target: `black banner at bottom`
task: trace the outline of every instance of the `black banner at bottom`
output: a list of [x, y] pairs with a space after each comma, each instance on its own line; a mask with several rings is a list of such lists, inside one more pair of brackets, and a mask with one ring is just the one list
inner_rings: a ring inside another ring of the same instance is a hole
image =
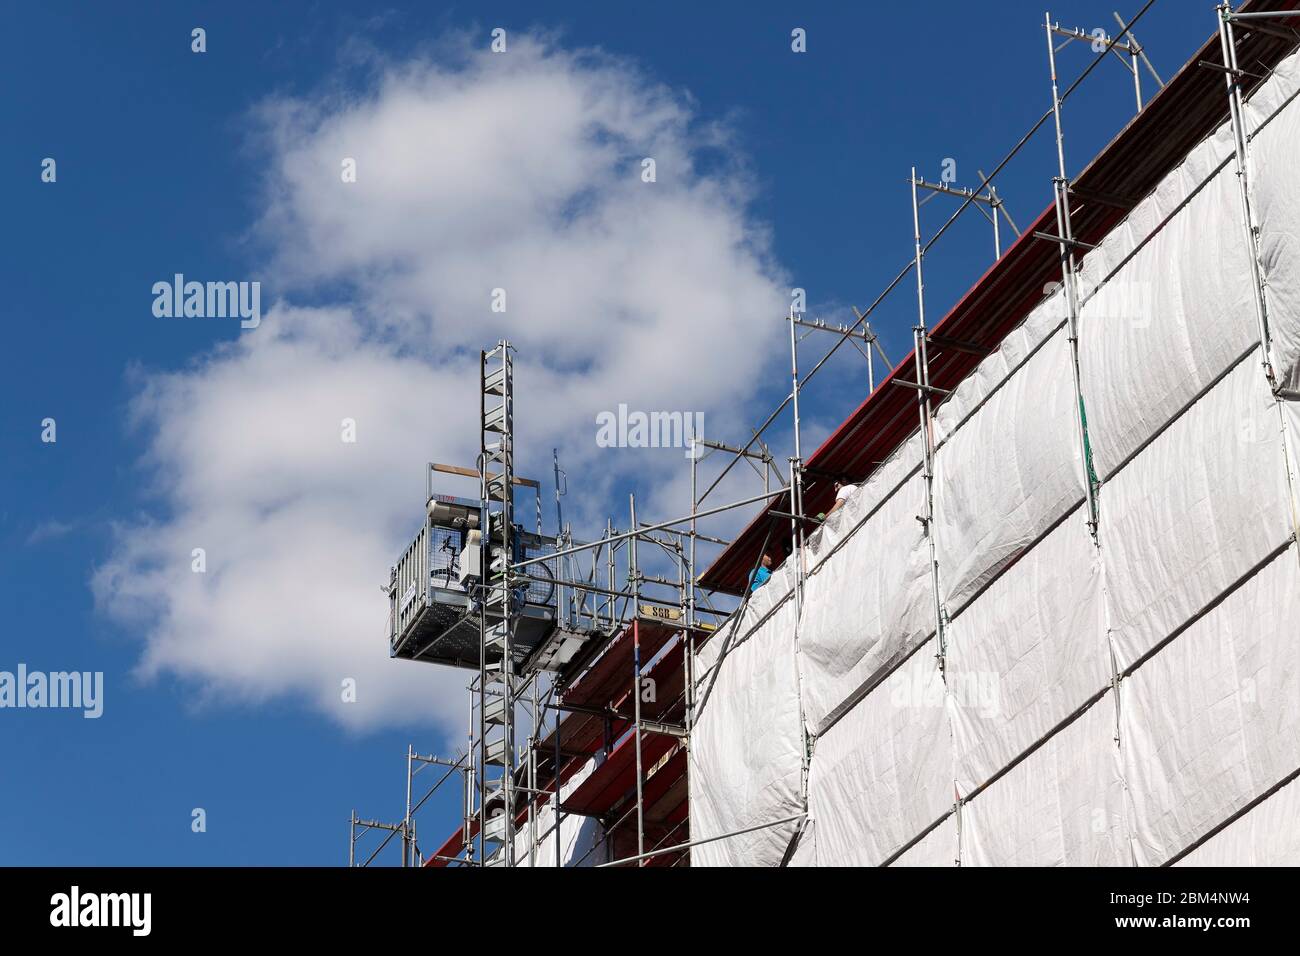
[[548, 936], [574, 947], [591, 932], [668, 933], [703, 920], [744, 939], [752, 928], [760, 944], [771, 946], [770, 934], [829, 920], [826, 930], [837, 934], [845, 925], [873, 935], [922, 929], [945, 933], [968, 931], [978, 940], [1079, 941], [1097, 938], [1187, 942], [1193, 937], [1226, 946], [1262, 931], [1269, 937], [1293, 925], [1291, 874], [1285, 870], [1168, 868], [1152, 870], [926, 869], [648, 872], [638, 875], [599, 870], [487, 872], [356, 869], [271, 869], [32, 868], [0, 870], [0, 915], [7, 939], [75, 934], [78, 941], [145, 938], [205, 943], [252, 938], [334, 943], [353, 938], [382, 939], [375, 933], [458, 933], [490, 934], [494, 926], [522, 940]]

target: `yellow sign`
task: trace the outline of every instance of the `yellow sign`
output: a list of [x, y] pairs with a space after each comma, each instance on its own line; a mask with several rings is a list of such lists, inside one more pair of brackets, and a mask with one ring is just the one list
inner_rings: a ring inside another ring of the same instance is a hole
[[663, 606], [642, 604], [640, 607], [640, 616], [663, 620], [676, 621], [680, 619], [682, 615], [681, 609]]

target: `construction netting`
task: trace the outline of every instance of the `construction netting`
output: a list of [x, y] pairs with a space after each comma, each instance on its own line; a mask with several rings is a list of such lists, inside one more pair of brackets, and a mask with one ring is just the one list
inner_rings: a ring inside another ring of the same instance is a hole
[[691, 839], [712, 841], [692, 849], [692, 865], [1111, 865], [1300, 863], [1300, 708], [1300, 551], [1297, 547], [1297, 451], [1300, 441], [1300, 196], [1290, 178], [1300, 149], [1300, 61], [1294, 54], [1250, 97], [1245, 113], [1249, 199], [1258, 229], [1259, 293], [1229, 123], [1201, 142], [1079, 265], [1078, 391], [1064, 290], [1053, 291], [934, 411], [934, 480], [926, 483], [920, 429], [811, 538], [803, 555], [803, 591], [797, 598], [791, 560], [700, 653], [690, 765]]

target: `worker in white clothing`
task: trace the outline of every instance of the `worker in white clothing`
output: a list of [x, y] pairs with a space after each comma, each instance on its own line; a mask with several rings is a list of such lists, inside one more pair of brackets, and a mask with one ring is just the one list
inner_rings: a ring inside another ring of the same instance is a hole
[[827, 518], [841, 508], [850, 495], [856, 492], [858, 486], [838, 481], [834, 483], [836, 499], [834, 503], [826, 513]]

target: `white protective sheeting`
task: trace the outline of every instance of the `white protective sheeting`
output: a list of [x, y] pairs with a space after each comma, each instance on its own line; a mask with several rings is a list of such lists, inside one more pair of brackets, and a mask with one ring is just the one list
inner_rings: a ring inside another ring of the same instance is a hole
[[842, 507], [829, 516], [806, 539], [808, 554], [806, 566], [810, 571], [837, 549], [840, 544], [856, 532], [865, 517], [871, 514], [880, 503], [894, 494], [907, 479], [920, 471], [923, 451], [918, 428], [873, 473], [867, 481], [852, 491]]
[[883, 462], [874, 471], [868, 480], [851, 491], [843, 506], [825, 519], [805, 540], [808, 554], [805, 566], [809, 573], [816, 573], [822, 563], [841, 548], [877, 510], [878, 506], [897, 493], [906, 482], [921, 472], [923, 449], [918, 428]]
[[981, 404], [1024, 365], [1042, 343], [1062, 325], [1066, 316], [1063, 293], [1058, 289], [1030, 312], [1025, 320], [1007, 335], [993, 352], [980, 361], [976, 368], [962, 380], [936, 410], [934, 418], [936, 446], [940, 448], [980, 408]]
[[959, 838], [956, 812], [945, 817], [941, 823], [898, 857], [891, 865], [897, 867], [956, 867], [959, 850]]
[[1256, 361], [1248, 357], [1102, 488], [1101, 509], [1104, 528], [1102, 552], [1112, 636], [1121, 670], [1126, 668], [1199, 612], [1278, 547], [1291, 533], [1286, 471], [1277, 408]]
[[952, 706], [958, 792], [966, 796], [1000, 771], [1111, 682], [1111, 665], [1102, 616], [1100, 558], [1086, 526], [1086, 507], [1077, 509], [954, 619], [948, 630], [947, 677]]
[[1253, 96], [1247, 109], [1248, 125], [1258, 132], [1250, 147], [1253, 207], [1259, 230], [1259, 253], [1266, 283], [1270, 330], [1279, 381], [1287, 388], [1300, 391], [1300, 234], [1300, 193], [1294, 185], [1295, 159], [1300, 153], [1300, 108], [1290, 99], [1300, 87], [1300, 55], [1291, 54]]
[[1266, 80], [1257, 87], [1246, 102], [1247, 125], [1249, 133], [1253, 135], [1275, 114], [1289, 107], [1300, 89], [1300, 50], [1280, 61]]
[[[587, 867], [606, 862], [608, 858], [608, 845], [602, 843], [603, 829], [595, 818], [566, 814], [562, 815], [559, 828], [555, 829], [555, 810], [553, 801], [547, 803], [535, 815], [537, 843], [535, 855], [529, 852], [533, 837], [527, 821], [520, 824], [515, 836], [515, 859], [518, 866], [556, 867], [556, 845], [558, 841], [561, 867]], [[593, 758], [561, 786], [561, 802], [588, 778], [598, 764]]]
[[1109, 693], [962, 808], [961, 854], [962, 866], [1118, 866], [1131, 865], [1123, 817], [1123, 802], [1115, 735], [1114, 695]]
[[809, 807], [817, 826], [817, 858], [819, 866], [880, 865], [954, 806], [951, 742], [944, 689], [930, 641], [816, 741], [809, 773]]
[[1300, 781], [1292, 781], [1178, 861], [1175, 866], [1300, 866]]
[[[799, 642], [804, 712], [810, 730], [819, 733], [843, 702], [857, 697], [887, 667], [903, 657], [934, 629], [933, 596], [923, 524], [916, 519], [924, 509], [924, 484], [918, 472], [881, 503], [865, 524], [836, 551], [815, 567], [806, 580]], [[871, 485], [854, 495], [841, 510], [854, 526], [875, 507]]]
[[1097, 293], [1083, 304], [1080, 322], [1081, 381], [1096, 472], [1103, 480], [1258, 339], [1251, 287], [1251, 273], [1243, 230], [1234, 166], [1230, 162], [1105, 285], [1096, 285], [1231, 153], [1231, 135], [1225, 127], [1203, 143], [1085, 259], [1081, 285]]
[[[804, 728], [816, 735], [808, 770], [809, 828], [789, 856], [794, 865], [931, 865], [1127, 865], [1168, 861], [1300, 768], [1300, 569], [1294, 544], [1280, 554], [1297, 527], [1286, 458], [1300, 452], [1300, 402], [1279, 411], [1251, 347], [1259, 335], [1230, 128], [1226, 123], [1200, 144], [1082, 261], [1079, 360], [1091, 447], [1100, 487], [1100, 550], [1088, 536], [1081, 502], [1086, 491], [1062, 295], [1045, 288], [1046, 299], [937, 407], [934, 529], [942, 598], [951, 617], [945, 687], [933, 655], [933, 605], [917, 432], [809, 539], [803, 621], [795, 622], [792, 601], [727, 656], [692, 737], [692, 836], [714, 835], [800, 813]], [[1293, 55], [1257, 90], [1246, 110], [1253, 130], [1271, 116], [1251, 146], [1251, 182], [1277, 371], [1285, 386], [1300, 389], [1300, 198], [1291, 180], [1300, 145], [1300, 55]], [[1284, 787], [1187, 855], [1185, 863], [1300, 863], [1300, 781]], [[697, 847], [692, 862], [775, 865], [786, 855], [795, 824]], [[784, 567], [754, 599], [746, 621], [752, 627], [792, 585]], [[1159, 647], [1120, 684], [1120, 708], [1109, 686], [1113, 665], [1128, 669]], [[705, 674], [726, 640], [725, 628], [700, 655]], [[977, 792], [956, 815], [954, 794]]]
[[1295, 640], [1300, 613], [1300, 569], [1294, 545], [1121, 682], [1121, 737], [1124, 771], [1130, 795], [1134, 850], [1139, 865], [1158, 865], [1168, 860], [1300, 767], [1300, 644]]
[[[739, 631], [729, 642], [736, 615], [705, 644], [696, 657], [697, 710], [689, 752], [689, 791], [692, 839], [703, 839], [797, 815], [805, 809], [801, 789], [804, 753], [804, 736], [800, 712], [795, 647], [795, 615], [793, 598], [782, 601], [793, 584], [793, 567], [787, 562], [752, 596]], [[788, 823], [693, 847], [691, 865], [779, 866], [798, 824]], [[779, 607], [760, 625], [750, 632], [778, 603]]]
[[1057, 332], [937, 451], [935, 467], [935, 534], [944, 600], [950, 614], [956, 614], [966, 602], [1085, 495], [1068, 344], [1063, 330]]

